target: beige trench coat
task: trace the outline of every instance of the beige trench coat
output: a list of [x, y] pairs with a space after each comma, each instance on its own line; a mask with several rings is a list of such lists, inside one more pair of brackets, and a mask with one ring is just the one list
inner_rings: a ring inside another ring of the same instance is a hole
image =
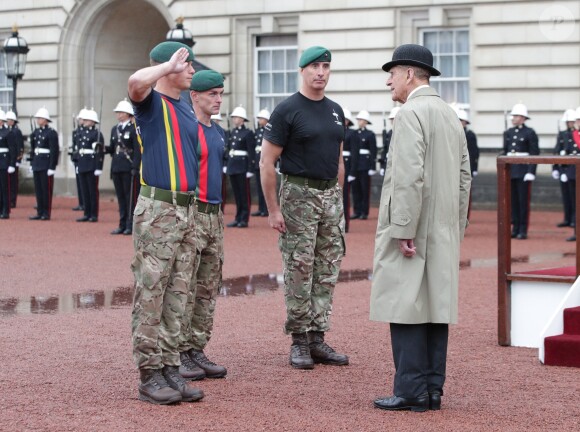
[[[469, 159], [465, 134], [455, 111], [445, 103], [430, 86], [416, 90], [402, 107], [396, 117], [381, 196], [375, 245], [374, 266], [370, 306], [370, 319], [400, 324], [439, 323], [457, 323], [459, 256], [459, 250], [467, 222], [468, 203], [471, 180]], [[411, 258], [404, 257], [399, 250], [398, 239], [414, 239], [417, 254]]]

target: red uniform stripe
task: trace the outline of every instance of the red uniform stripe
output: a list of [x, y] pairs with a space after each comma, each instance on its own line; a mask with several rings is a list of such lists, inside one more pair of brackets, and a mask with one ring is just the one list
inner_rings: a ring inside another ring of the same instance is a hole
[[171, 103], [167, 103], [167, 107], [168, 107], [171, 118], [171, 127], [173, 134], [174, 141], [173, 145], [175, 149], [178, 168], [179, 182], [179, 190], [184, 191], [188, 191], [188, 184], [185, 166], [184, 162], [182, 144], [180, 133], [179, 124], [173, 105]]
[[201, 124], [198, 124], [198, 133], [200, 148], [199, 180], [198, 183], [198, 199], [203, 202], [207, 202], [208, 184], [208, 158], [209, 160], [208, 148], [205, 135]]

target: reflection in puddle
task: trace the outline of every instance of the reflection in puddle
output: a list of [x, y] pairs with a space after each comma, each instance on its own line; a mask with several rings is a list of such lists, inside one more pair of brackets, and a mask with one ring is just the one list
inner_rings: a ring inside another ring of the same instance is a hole
[[[27, 298], [0, 298], [0, 317], [31, 314], [45, 314], [66, 313], [81, 310], [93, 310], [106, 309], [131, 305], [133, 298], [133, 287], [120, 287], [115, 290], [43, 296], [34, 296]], [[219, 296], [230, 296], [253, 295], [281, 290], [283, 286], [283, 275], [275, 273], [226, 278], [219, 292]], [[575, 257], [575, 253], [569, 252], [565, 253], [547, 252], [538, 254], [512, 257], [512, 263], [540, 263], [544, 261]], [[338, 279], [339, 283], [352, 282], [372, 279], [372, 269], [342, 270]], [[497, 266], [497, 257], [492, 258], [476, 259], [460, 261], [460, 269], [477, 268], [487, 268]]]

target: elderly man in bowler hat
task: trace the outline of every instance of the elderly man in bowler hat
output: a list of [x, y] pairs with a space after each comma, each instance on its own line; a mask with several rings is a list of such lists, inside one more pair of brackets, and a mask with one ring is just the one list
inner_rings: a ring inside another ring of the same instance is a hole
[[460, 245], [467, 223], [467, 211], [471, 177], [468, 151], [465, 134], [456, 114], [429, 85], [430, 76], [441, 74], [433, 65], [433, 55], [426, 47], [407, 43], [395, 49], [392, 60], [383, 65], [383, 70], [391, 75], [387, 80], [393, 101], [402, 103], [393, 131], [382, 192], [375, 247], [370, 316], [372, 320], [390, 322], [391, 340], [395, 367], [394, 396], [375, 399], [374, 405], [379, 409], [422, 411], [440, 408], [445, 378], [448, 336], [448, 324], [457, 322], [459, 254]]

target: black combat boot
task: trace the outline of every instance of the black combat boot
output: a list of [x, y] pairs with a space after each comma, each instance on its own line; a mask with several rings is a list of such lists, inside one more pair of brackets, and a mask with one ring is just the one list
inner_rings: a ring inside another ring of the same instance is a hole
[[292, 333], [292, 343], [290, 353], [289, 362], [292, 367], [299, 369], [314, 369], [314, 364], [309, 348], [307, 335], [304, 333]]
[[162, 405], [180, 402], [182, 399], [181, 393], [171, 388], [163, 375], [161, 369], [140, 369], [140, 378], [141, 382], [139, 386], [139, 400], [150, 402], [150, 403]]
[[184, 378], [192, 381], [201, 380], [205, 378], [206, 374], [204, 370], [200, 368], [197, 364], [193, 362], [187, 352], [180, 352], [180, 360], [181, 364], [179, 368], [179, 372]]
[[333, 365], [349, 365], [349, 360], [347, 355], [336, 353], [334, 349], [324, 342], [324, 332], [318, 331], [312, 331], [308, 333], [309, 348], [311, 357], [315, 363], [319, 363]]
[[198, 366], [203, 369], [207, 378], [220, 378], [225, 377], [227, 373], [227, 369], [224, 367], [216, 364], [211, 361], [207, 358], [202, 350], [191, 349], [188, 352], [190, 359]]
[[201, 400], [204, 396], [203, 391], [193, 386], [191, 382], [185, 380], [180, 374], [178, 366], [165, 366], [162, 370], [164, 376], [169, 386], [173, 389], [178, 391], [181, 395], [183, 402], [191, 402]]

